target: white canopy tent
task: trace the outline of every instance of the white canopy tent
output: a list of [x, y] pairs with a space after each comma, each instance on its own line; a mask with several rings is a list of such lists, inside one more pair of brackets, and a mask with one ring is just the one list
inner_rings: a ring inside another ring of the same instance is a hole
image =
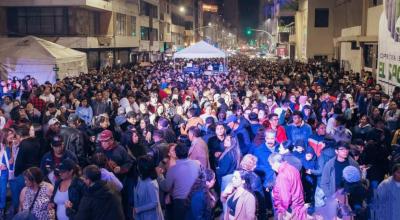
[[200, 59], [219, 58], [224, 58], [224, 64], [226, 65], [227, 60], [226, 59], [227, 57], [225, 53], [221, 50], [211, 45], [204, 41], [200, 41], [188, 47], [178, 52], [177, 52], [173, 55], [174, 63], [174, 69], [175, 67], [175, 59], [177, 58], [190, 59]]
[[2, 79], [5, 79], [15, 77], [21, 79], [28, 75], [35, 78], [39, 83], [43, 83], [46, 81], [53, 83], [58, 79], [62, 79], [68, 77], [78, 76], [81, 72], [86, 73], [88, 72], [86, 54], [51, 42], [43, 39], [31, 36], [20, 38], [7, 38], [2, 44], [0, 48], [0, 75]]
[[195, 59], [196, 58], [226, 58], [226, 54], [224, 52], [217, 48], [209, 44], [204, 41], [200, 41], [180, 51], [175, 53], [173, 57], [174, 59], [179, 58]]

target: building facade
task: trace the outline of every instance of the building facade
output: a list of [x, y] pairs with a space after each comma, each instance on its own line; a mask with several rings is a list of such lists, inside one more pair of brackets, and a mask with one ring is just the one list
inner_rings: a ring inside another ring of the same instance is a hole
[[139, 48], [139, 26], [138, 22], [139, 8], [139, 4], [137, 0], [122, 0], [106, 1], [102, 0], [94, 1], [81, 1], [73, 0], [69, 1], [55, 0], [2, 0], [0, 3], [0, 14], [1, 20], [0, 34], [4, 37], [19, 37], [29, 35], [34, 35], [67, 47], [76, 49], [87, 53], [88, 61], [88, 68], [94, 68], [126, 64], [136, 62], [137, 58], [137, 52]]

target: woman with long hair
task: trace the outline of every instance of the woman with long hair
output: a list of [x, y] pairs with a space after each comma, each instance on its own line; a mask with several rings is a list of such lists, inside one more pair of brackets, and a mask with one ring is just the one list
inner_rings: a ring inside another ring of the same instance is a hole
[[136, 129], [132, 129], [132, 134], [131, 138], [132, 142], [132, 145], [128, 145], [129, 149], [135, 158], [139, 158], [139, 157], [144, 155], [147, 153], [147, 149], [148, 145], [144, 144], [143, 137]]
[[217, 197], [213, 194], [211, 190], [215, 183], [215, 173], [210, 169], [201, 170], [198, 178], [193, 185], [187, 199], [189, 210], [187, 213], [186, 218], [188, 220], [209, 220], [213, 219], [212, 210], [215, 206], [217, 201]]
[[237, 138], [233, 137], [229, 135], [225, 138], [224, 143], [224, 150], [220, 156], [218, 162], [217, 168], [216, 169], [217, 179], [219, 184], [222, 182], [222, 178], [227, 175], [232, 173], [239, 167], [241, 154], [238, 141]]
[[50, 207], [55, 208], [56, 214], [58, 220], [65, 220], [72, 219], [77, 212], [79, 205], [85, 189], [85, 184], [80, 178], [80, 168], [73, 160], [69, 159], [64, 159], [61, 163], [59, 167], [59, 175], [60, 179], [56, 182], [53, 194], [51, 199], [52, 203], [51, 202]]
[[133, 213], [136, 220], [145, 220], [149, 219], [156, 220], [162, 220], [164, 219], [160, 203], [159, 194], [159, 187], [156, 179], [157, 175], [155, 168], [153, 165], [153, 159], [148, 155], [139, 158], [138, 163], [139, 179], [134, 191], [134, 197], [135, 205], [134, 203]]
[[54, 210], [49, 205], [54, 188], [51, 184], [44, 181], [44, 175], [38, 167], [31, 167], [24, 171], [23, 175], [25, 182], [25, 186], [22, 190], [20, 196], [20, 206], [19, 211], [30, 211], [31, 214], [35, 216], [37, 220], [54, 220], [55, 218]]
[[249, 220], [256, 220], [256, 199], [251, 190], [251, 181], [249, 173], [246, 171], [234, 171], [231, 182], [224, 190], [221, 195], [221, 201], [225, 203], [227, 208], [224, 214], [224, 220], [244, 219]]

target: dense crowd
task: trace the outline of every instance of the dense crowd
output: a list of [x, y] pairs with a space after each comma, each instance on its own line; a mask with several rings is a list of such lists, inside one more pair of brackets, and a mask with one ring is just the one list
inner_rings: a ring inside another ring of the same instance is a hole
[[[33, 77], [1, 81], [0, 138], [0, 218], [28, 219], [33, 216], [37, 219], [84, 220], [135, 219], [139, 220], [184, 219], [247, 219], [331, 219], [335, 217], [359, 219], [396, 219], [400, 214], [400, 138], [399, 120], [400, 88], [396, 88], [392, 94], [385, 94], [370, 74], [345, 71], [333, 63], [316, 62], [268, 61], [261, 59], [249, 59], [242, 56], [230, 58], [228, 71], [210, 75], [185, 73], [171, 63], [157, 62], [150, 67], [135, 67], [92, 71], [74, 78], [66, 78], [53, 83], [38, 84]], [[183, 67], [186, 62], [206, 66], [220, 63], [220, 60], [182, 60], [177, 63]]]

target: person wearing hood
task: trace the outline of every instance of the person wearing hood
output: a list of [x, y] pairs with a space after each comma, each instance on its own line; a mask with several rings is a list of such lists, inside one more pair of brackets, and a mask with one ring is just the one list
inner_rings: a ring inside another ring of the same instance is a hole
[[84, 194], [79, 205], [78, 211], [74, 219], [77, 220], [102, 220], [117, 219], [124, 220], [125, 218], [123, 213], [121, 201], [119, 197], [109, 187], [105, 182], [101, 180], [101, 172], [99, 168], [95, 165], [88, 165], [83, 171], [83, 180], [88, 188]]
[[250, 137], [248, 132], [246, 129], [246, 128], [240, 126], [238, 119], [236, 115], [230, 115], [225, 122], [227, 126], [231, 129], [231, 132], [232, 136], [237, 138], [239, 142], [240, 149], [242, 156], [248, 153], [251, 145]]
[[[305, 197], [305, 202], [307, 203], [311, 203], [311, 207], [312, 207], [314, 203], [314, 199], [315, 191], [317, 184], [316, 176], [314, 174], [310, 173], [304, 173], [304, 175], [302, 175], [302, 181], [304, 189]], [[317, 167], [317, 159], [316, 155], [314, 151], [311, 147], [306, 147], [304, 157], [301, 158], [302, 163], [304, 170], [315, 170]]]
[[369, 218], [369, 212], [370, 212], [369, 208], [366, 204], [368, 199], [370, 199], [370, 193], [366, 186], [362, 184], [361, 174], [360, 170], [353, 166], [346, 166], [343, 171], [343, 184], [344, 192], [347, 193], [348, 204], [352, 210], [352, 214], [354, 214], [354, 220], [363, 220]]

